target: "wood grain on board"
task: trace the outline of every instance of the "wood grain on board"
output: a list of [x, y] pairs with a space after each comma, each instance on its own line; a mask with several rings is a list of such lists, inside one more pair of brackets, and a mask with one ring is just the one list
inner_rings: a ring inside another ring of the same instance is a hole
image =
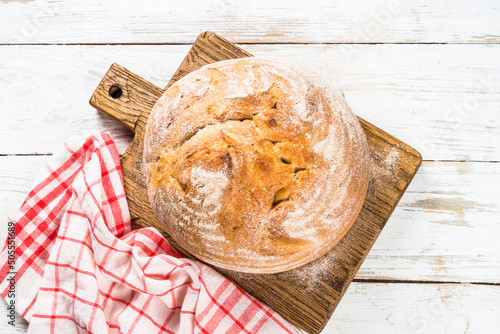
[[[274, 309], [289, 321], [308, 332], [317, 333], [324, 327], [376, 239], [420, 165], [421, 157], [417, 151], [369, 123], [359, 119], [367, 137], [372, 159], [372, 175], [366, 200], [356, 222], [346, 235], [327, 255], [305, 266], [283, 273], [267, 275], [246, 274], [215, 268], [234, 281], [245, 290]], [[148, 202], [145, 177], [142, 166], [142, 152], [144, 132], [149, 113], [154, 103], [161, 95], [162, 91], [130, 71], [117, 64], [113, 64], [91, 98], [90, 103], [99, 110], [110, 115], [124, 125], [135, 130], [134, 139], [121, 159], [126, 193], [132, 219], [141, 226], [153, 226], [162, 231], [162, 225], [155, 219]], [[250, 54], [211, 32], [205, 32], [197, 39], [169, 85], [185, 74], [206, 64], [222, 60], [250, 56]], [[181, 249], [167, 234], [167, 239], [182, 252], [189, 256], [187, 251]], [[318, 273], [311, 279], [304, 279], [310, 277], [311, 269]], [[121, 94], [115, 94], [117, 87], [121, 89]], [[122, 108], [125, 112], [120, 114]]]

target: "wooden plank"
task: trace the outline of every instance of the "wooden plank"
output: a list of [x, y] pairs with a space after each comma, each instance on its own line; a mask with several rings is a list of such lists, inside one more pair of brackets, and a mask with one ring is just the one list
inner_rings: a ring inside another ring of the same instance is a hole
[[500, 233], [500, 163], [433, 163], [429, 162], [424, 164], [400, 202], [387, 225], [357, 275], [357, 279], [383, 279], [476, 282], [489, 282], [500, 283], [500, 244], [497, 237]]
[[[500, 201], [497, 189], [500, 189], [500, 170], [497, 164], [461, 162], [440, 163], [434, 162], [425, 162], [414, 179], [355, 277], [356, 279], [377, 280], [393, 280], [500, 283], [500, 246], [493, 241], [500, 233], [498, 218], [500, 214]], [[6, 235], [6, 224], [14, 215], [35, 181], [36, 176], [51, 156], [0, 156], [0, 237]]]
[[311, 0], [306, 5], [300, 0], [279, 0], [270, 2], [265, 0], [243, 1], [214, 0], [210, 1], [198, 0], [172, 3], [149, 0], [138, 2], [126, 2], [117, 0], [99, 1], [74, 0], [70, 3], [61, 0], [47, 1], [24, 1], [6, 0], [1, 2], [0, 43], [167, 43], [191, 43], [201, 31], [210, 29], [237, 43], [302, 43], [306, 42], [337, 43], [396, 43], [499, 42], [500, 22], [498, 18], [498, 4], [496, 0], [471, 1], [461, 0], [404, 2], [397, 0], [333, 1]]
[[45, 164], [52, 156], [0, 156], [0, 201], [1, 205], [0, 220], [0, 241], [7, 237], [7, 223], [14, 220], [18, 210], [28, 193], [36, 183], [37, 177], [41, 173], [44, 168]]
[[[321, 334], [396, 333], [491, 333], [500, 330], [500, 321], [497, 313], [500, 302], [500, 286], [469, 285], [465, 284], [390, 284], [352, 283], [334, 315]], [[18, 317], [15, 328], [9, 327], [0, 327], [0, 334], [26, 333], [28, 326], [27, 322]], [[0, 318], [5, 320], [7, 314], [5, 301], [0, 298]]]
[[379, 284], [353, 283], [342, 300], [337, 310], [324, 330], [322, 334], [388, 333], [496, 333], [500, 331], [500, 319], [498, 315], [498, 305], [500, 305], [500, 286], [489, 286], [458, 284]]
[[[348, 101], [356, 113], [418, 149], [426, 159], [447, 160], [500, 161], [500, 146], [496, 144], [500, 135], [500, 70], [497, 59], [500, 59], [500, 45], [366, 45], [360, 46], [332, 45], [245, 45], [245, 49], [254, 54], [262, 56], [283, 56], [306, 63], [326, 79], [331, 85], [344, 91]], [[112, 63], [116, 61], [159, 87], [165, 87], [188, 51], [190, 46], [0, 46], [0, 91], [2, 119], [9, 125], [0, 132], [0, 154], [50, 153], [68, 137], [97, 131], [110, 130], [116, 138], [120, 153], [124, 152], [131, 139], [131, 133], [112, 120], [97, 113], [88, 104], [88, 99]]]

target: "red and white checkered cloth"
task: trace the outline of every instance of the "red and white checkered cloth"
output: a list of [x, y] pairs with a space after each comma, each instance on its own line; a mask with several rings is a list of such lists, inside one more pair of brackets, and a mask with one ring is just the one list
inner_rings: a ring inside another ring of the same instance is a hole
[[[298, 330], [272, 310], [247, 294], [233, 283], [206, 265], [183, 257], [172, 248], [156, 229], [145, 228], [132, 231], [122, 178], [119, 156], [112, 139], [108, 132], [89, 137], [81, 146], [66, 144], [63, 152], [55, 157], [55, 161], [47, 166], [48, 174], [28, 195], [16, 220], [17, 311], [31, 323], [28, 332], [45, 333], [267, 333], [294, 333]], [[7, 252], [7, 243], [0, 254], [0, 291], [5, 299], [9, 291]]]

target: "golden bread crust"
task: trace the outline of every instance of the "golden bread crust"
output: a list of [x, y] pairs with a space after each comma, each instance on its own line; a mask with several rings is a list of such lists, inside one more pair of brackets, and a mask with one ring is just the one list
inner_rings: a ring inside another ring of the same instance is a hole
[[300, 66], [274, 59], [252, 57], [215, 63], [188, 74], [168, 89], [155, 105], [148, 121], [145, 138], [144, 161], [148, 178], [148, 193], [152, 209], [169, 234], [185, 249], [202, 260], [223, 268], [246, 272], [269, 273], [285, 271], [317, 259], [333, 247], [351, 227], [363, 204], [369, 181], [369, 157], [366, 138], [357, 119], [341, 94], [326, 87], [317, 76]]

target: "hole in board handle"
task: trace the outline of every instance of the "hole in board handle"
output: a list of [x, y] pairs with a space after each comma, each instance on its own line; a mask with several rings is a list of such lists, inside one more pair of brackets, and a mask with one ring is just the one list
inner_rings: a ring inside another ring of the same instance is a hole
[[121, 97], [123, 92], [121, 88], [120, 87], [116, 85], [112, 85], [109, 90], [109, 94], [112, 98], [117, 99]]

